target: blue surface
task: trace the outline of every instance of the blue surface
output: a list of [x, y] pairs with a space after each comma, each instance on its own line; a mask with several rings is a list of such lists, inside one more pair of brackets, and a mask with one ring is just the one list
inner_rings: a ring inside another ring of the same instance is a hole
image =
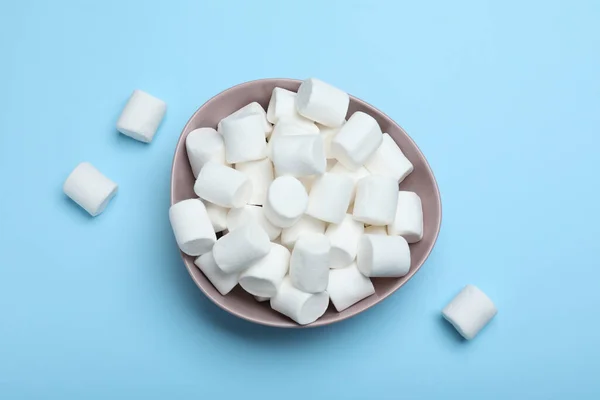
[[[0, 3], [0, 253], [0, 399], [231, 398], [238, 395], [251, 399], [596, 399], [600, 397], [599, 267], [597, 251], [600, 232], [598, 173], [600, 166], [600, 1], [410, 1], [366, 2], [197, 1], [45, 1], [5, 0]], [[436, 174], [443, 198], [444, 220], [438, 244], [423, 269], [392, 298], [356, 318], [324, 329], [284, 331], [253, 325], [226, 314], [203, 297], [183, 268], [168, 222], [169, 176], [173, 151], [181, 129], [194, 110], [213, 95], [237, 83], [263, 77], [310, 77], [322, 78], [375, 105], [402, 124], [424, 152]], [[474, 342], [463, 342], [439, 316], [441, 308], [468, 282], [479, 286], [497, 303], [499, 314]], [[61, 194], [62, 182], [73, 167], [86, 159], [120, 184], [120, 192], [102, 216], [92, 220]], [[150, 146], [117, 134], [114, 124], [129, 94], [138, 87], [168, 102], [167, 118]]]

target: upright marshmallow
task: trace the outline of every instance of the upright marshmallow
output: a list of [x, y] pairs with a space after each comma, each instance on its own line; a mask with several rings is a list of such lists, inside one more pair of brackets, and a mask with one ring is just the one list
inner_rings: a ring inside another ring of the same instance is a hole
[[283, 119], [276, 124], [271, 135], [267, 144], [267, 154], [269, 158], [273, 159], [273, 146], [279, 137], [285, 136], [302, 135], [313, 135], [318, 136], [319, 130], [315, 127], [317, 131], [312, 131], [305, 128], [294, 123], [287, 119]]
[[353, 213], [354, 219], [370, 225], [386, 225], [394, 222], [398, 199], [398, 185], [396, 180], [390, 177], [378, 175], [371, 175], [361, 179], [357, 184]]
[[380, 145], [382, 141], [382, 132], [376, 120], [367, 114], [362, 112], [355, 112], [343, 126], [333, 139], [331, 143], [331, 154], [346, 167], [354, 170], [365, 164], [366, 161], [373, 155]]
[[269, 237], [270, 241], [276, 239], [281, 233], [282, 229], [274, 225], [266, 218], [263, 207], [251, 205], [247, 205], [240, 208], [234, 208], [230, 210], [227, 215], [227, 226], [229, 230], [234, 230], [248, 223], [253, 222], [262, 227]]
[[290, 259], [290, 253], [288, 249], [279, 244], [271, 243], [271, 248], [269, 254], [256, 262], [249, 268], [241, 274], [239, 282], [243, 289], [254, 296], [271, 297], [275, 295], [277, 291], [288, 271]]
[[271, 246], [268, 235], [257, 223], [247, 223], [223, 236], [216, 242], [213, 248], [213, 255], [217, 264], [222, 271], [226, 273], [234, 273], [244, 271], [257, 261], [269, 253]]
[[397, 208], [394, 221], [386, 227], [389, 235], [399, 235], [404, 237], [408, 243], [415, 243], [419, 241], [423, 238], [423, 215], [421, 199], [415, 192], [401, 191], [398, 194]]
[[117, 122], [117, 130], [123, 134], [139, 141], [147, 143], [151, 142], [165, 114], [167, 106], [165, 102], [147, 93], [140, 90], [134, 90], [130, 97]]
[[307, 234], [302, 236], [297, 240], [293, 249], [290, 261], [290, 278], [293, 285], [304, 292], [313, 293], [318, 293], [326, 290], [329, 276], [329, 261], [330, 245], [329, 240], [324, 234]]
[[197, 177], [201, 169], [206, 162], [211, 161], [221, 164], [226, 164], [225, 159], [225, 151], [223, 139], [221, 135], [217, 131], [212, 128], [199, 128], [190, 132], [186, 138], [186, 148], [189, 161], [195, 178]]
[[331, 128], [332, 127], [327, 127], [323, 125], [317, 125], [319, 129], [321, 138], [322, 138], [326, 157], [329, 161], [329, 159], [335, 160], [335, 159], [331, 152], [331, 143], [336, 134], [338, 133], [341, 127]]
[[308, 202], [308, 196], [304, 187], [296, 178], [289, 176], [283, 176], [275, 179], [269, 188], [264, 206], [264, 213], [268, 220], [274, 225], [283, 228], [288, 228], [298, 221], [302, 215], [306, 210]]
[[343, 91], [333, 86], [314, 78], [309, 78], [302, 83], [298, 90], [296, 98], [296, 108], [299, 114], [309, 119], [326, 126], [331, 127], [338, 127], [342, 125], [346, 116], [349, 105], [349, 95]]
[[228, 294], [238, 283], [239, 273], [233, 273], [229, 274], [222, 271], [216, 264], [212, 251], [204, 254], [197, 258], [194, 263], [219, 292], [223, 295]]
[[370, 279], [361, 274], [355, 263], [343, 268], [329, 270], [329, 281], [327, 289], [332, 303], [338, 312], [342, 311], [353, 305], [361, 300], [374, 294], [375, 290], [373, 285]]
[[215, 232], [221, 232], [227, 230], [227, 216], [229, 209], [209, 202], [205, 200], [202, 200], [205, 206], [210, 220], [212, 225]]
[[337, 162], [331, 169], [329, 172], [337, 174], [344, 174], [350, 177], [353, 181], [353, 188], [351, 198], [351, 204], [353, 204], [355, 198], [356, 192], [356, 187], [359, 180], [365, 177], [370, 175], [369, 171], [363, 167], [359, 167], [358, 169], [354, 170], [349, 169], [339, 162]]
[[208, 252], [212, 249], [216, 241], [216, 236], [204, 204], [198, 199], [187, 199], [179, 202], [171, 206], [169, 210], [169, 219], [178, 245], [181, 251], [192, 256], [198, 256]]
[[347, 176], [340, 174], [326, 173], [315, 180], [310, 191], [308, 206], [306, 213], [313, 217], [330, 223], [339, 224], [344, 219], [345, 213], [350, 203], [353, 187], [353, 180]]
[[395, 179], [400, 183], [413, 171], [413, 165], [406, 157], [396, 143], [390, 136], [388, 133], [383, 133], [382, 141], [376, 152], [366, 161], [365, 166], [372, 174], [375, 174], [389, 176]]
[[252, 194], [248, 202], [249, 204], [256, 205], [263, 205], [265, 200], [268, 189], [274, 178], [273, 165], [269, 159], [264, 159], [262, 160], [252, 161], [236, 164], [235, 169], [243, 173], [248, 177], [252, 184]]
[[351, 215], [346, 214], [340, 224], [330, 224], [327, 228], [325, 234], [328, 238], [331, 246], [330, 253], [330, 268], [341, 268], [350, 265], [356, 257], [359, 241], [364, 232], [364, 224], [353, 219]]
[[222, 131], [222, 124], [224, 120], [238, 118], [250, 115], [259, 115], [261, 118], [263, 129], [267, 138], [270, 135], [273, 129], [272, 125], [271, 125], [267, 119], [266, 112], [260, 104], [256, 102], [252, 102], [226, 117], [220, 121], [217, 127], [218, 132], [221, 133]]
[[238, 208], [244, 206], [249, 200], [252, 194], [252, 184], [246, 175], [232, 168], [210, 161], [202, 167], [194, 186], [194, 192], [200, 197], [205, 200], [220, 206], [230, 208], [234, 207]]
[[295, 224], [288, 228], [283, 229], [281, 235], [281, 244], [289, 248], [293, 248], [298, 238], [306, 234], [324, 234], [325, 232], [326, 223], [307, 215], [303, 215]]
[[290, 135], [277, 137], [273, 142], [272, 155], [272, 160], [278, 176], [287, 175], [298, 177], [302, 177], [324, 173], [327, 164], [321, 138], [317, 135]]
[[366, 234], [384, 235], [388, 235], [387, 230], [385, 226], [376, 226], [373, 225], [365, 227], [364, 232]]
[[458, 295], [443, 309], [442, 314], [445, 319], [450, 322], [463, 337], [468, 340], [473, 339], [491, 320], [497, 314], [497, 310], [494, 304], [484, 292], [472, 285], [466, 285]]
[[88, 162], [82, 162], [72, 171], [63, 184], [63, 192], [76, 203], [88, 212], [92, 216], [96, 216], [103, 212], [110, 201], [116, 194], [118, 190], [118, 185], [114, 182], [105, 176]]
[[226, 161], [231, 164], [257, 160], [259, 160], [267, 157], [267, 148], [265, 138], [264, 127], [262, 117], [257, 114], [249, 114], [249, 115], [228, 119], [222, 120], [222, 133], [224, 141]]
[[314, 123], [314, 122], [301, 116], [297, 111], [295, 102], [297, 94], [291, 91], [277, 87], [273, 89], [273, 90], [267, 111], [267, 117], [268, 121], [274, 124], [278, 124], [281, 120], [285, 120], [309, 131], [317, 131], [314, 133], [318, 133], [318, 129]]
[[270, 304], [272, 309], [288, 317], [301, 325], [306, 325], [315, 321], [324, 314], [327, 309], [329, 302], [329, 297], [327, 292], [323, 292], [315, 294], [306, 293], [293, 286], [289, 278], [285, 277], [275, 296], [270, 299]]
[[405, 239], [400, 236], [389, 236], [369, 234], [365, 234], [360, 238], [357, 255], [357, 265], [362, 274], [368, 277], [401, 277], [405, 275], [409, 272], [411, 260], [409, 246]]

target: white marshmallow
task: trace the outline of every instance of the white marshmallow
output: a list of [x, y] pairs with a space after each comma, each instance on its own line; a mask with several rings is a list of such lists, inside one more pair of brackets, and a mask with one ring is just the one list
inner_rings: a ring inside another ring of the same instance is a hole
[[411, 258], [409, 247], [405, 239], [400, 236], [391, 236], [368, 234], [364, 234], [359, 241], [357, 256], [357, 265], [362, 274], [368, 277], [401, 277], [407, 274], [410, 268]]
[[396, 143], [390, 136], [388, 133], [383, 133], [382, 142], [377, 150], [365, 163], [365, 167], [373, 174], [389, 176], [395, 179], [400, 183], [413, 171], [413, 165], [406, 157]]
[[330, 224], [326, 229], [325, 234], [328, 238], [331, 246], [330, 253], [330, 268], [341, 268], [350, 265], [356, 257], [359, 241], [364, 232], [364, 227], [363, 223], [353, 219], [351, 215], [346, 214], [340, 224]]
[[297, 94], [291, 91], [277, 87], [273, 89], [273, 90], [267, 111], [267, 117], [268, 121], [274, 124], [278, 124], [283, 119], [290, 123], [292, 123], [306, 130], [318, 133], [318, 129], [314, 123], [314, 122], [301, 116], [297, 111], [295, 102]]
[[204, 204], [198, 199], [188, 199], [179, 202], [171, 206], [169, 210], [169, 219], [178, 245], [183, 253], [193, 256], [199, 256], [211, 250], [216, 241], [216, 236]]
[[385, 226], [376, 226], [373, 225], [365, 227], [364, 232], [366, 234], [386, 235], [388, 234]]
[[255, 114], [261, 117], [263, 129], [267, 138], [270, 135], [273, 129], [272, 125], [271, 125], [267, 119], [266, 112], [258, 102], [252, 102], [226, 117], [219, 122], [216, 130], [220, 133], [222, 132], [222, 121], [229, 119], [233, 119]]
[[139, 141], [147, 143], [151, 142], [165, 114], [167, 106], [165, 102], [147, 93], [140, 90], [134, 90], [123, 110], [117, 122], [117, 130], [123, 134]]
[[290, 253], [288, 249], [279, 244], [271, 243], [271, 247], [268, 255], [259, 260], [241, 274], [239, 282], [243, 289], [254, 296], [271, 297], [277, 293], [277, 290], [287, 273], [290, 259]]
[[331, 143], [336, 134], [338, 133], [341, 127], [331, 128], [332, 127], [327, 127], [323, 125], [316, 125], [319, 129], [321, 137], [323, 141], [324, 148], [326, 157], [329, 161], [329, 159], [335, 160], [334, 156], [331, 153]]
[[63, 184], [63, 192], [76, 203], [88, 212], [92, 216], [96, 216], [103, 212], [110, 201], [116, 194], [118, 190], [118, 185], [114, 182], [105, 176], [88, 162], [82, 162], [72, 171]]
[[306, 210], [308, 201], [308, 196], [304, 187], [296, 178], [289, 176], [283, 176], [275, 179], [269, 188], [264, 206], [264, 213], [268, 220], [274, 225], [282, 228], [286, 228], [291, 226], [299, 220]]
[[286, 277], [281, 284], [276, 295], [270, 299], [270, 304], [272, 309], [285, 315], [301, 325], [305, 325], [315, 321], [324, 314], [327, 309], [329, 302], [329, 297], [326, 291], [316, 294], [312, 294], [301, 291], [292, 285], [289, 277]]
[[270, 298], [269, 297], [255, 296], [254, 295], [255, 300], [259, 302], [265, 302], [270, 300]]
[[222, 271], [216, 264], [212, 251], [204, 254], [197, 258], [194, 263], [219, 292], [223, 295], [228, 294], [238, 283], [239, 273], [233, 273], [229, 274]]
[[203, 199], [220, 206], [229, 208], [234, 207], [241, 207], [247, 203], [251, 196], [252, 192], [252, 184], [246, 175], [232, 168], [210, 161], [202, 167], [194, 186], [194, 192]]
[[380, 145], [382, 141], [382, 132], [376, 120], [367, 114], [362, 112], [355, 112], [343, 126], [333, 139], [331, 143], [331, 154], [346, 167], [354, 170], [365, 164], [366, 161], [373, 155]]
[[353, 188], [351, 196], [351, 204], [353, 204], [355, 198], [356, 192], [356, 187], [359, 180], [367, 176], [371, 175], [369, 171], [363, 167], [359, 167], [359, 168], [355, 170], [351, 170], [347, 168], [342, 164], [340, 162], [336, 162], [329, 172], [339, 174], [344, 174], [350, 177], [353, 181]]
[[248, 177], [252, 184], [252, 194], [248, 202], [249, 204], [258, 205], [263, 205], [265, 200], [268, 189], [274, 178], [273, 165], [269, 159], [264, 159], [262, 160], [252, 161], [236, 164], [235, 169], [243, 173]]
[[423, 213], [421, 199], [415, 192], [399, 191], [396, 211], [394, 221], [386, 227], [389, 235], [399, 235], [404, 237], [408, 243], [415, 243], [419, 241], [423, 238]]
[[354, 219], [370, 225], [386, 225], [392, 223], [394, 219], [396, 211], [398, 199], [398, 185], [396, 180], [390, 177], [378, 175], [370, 175], [358, 181], [356, 189], [356, 194], [353, 211]]
[[338, 312], [340, 312], [369, 296], [373, 295], [375, 291], [374, 287], [370, 279], [361, 274], [354, 262], [350, 265], [343, 268], [330, 270], [329, 275], [329, 282], [327, 291], [334, 306]]
[[282, 230], [281, 237], [281, 243], [288, 248], [292, 248], [300, 236], [307, 234], [324, 234], [326, 225], [323, 221], [319, 220], [307, 215], [303, 215], [297, 222], [290, 227]]
[[308, 206], [306, 213], [315, 218], [328, 222], [337, 224], [341, 222], [350, 203], [353, 186], [353, 182], [350, 177], [340, 174], [326, 173], [315, 180], [310, 191]]
[[342, 125], [346, 116], [349, 105], [349, 95], [343, 91], [333, 86], [315, 78], [309, 78], [300, 85], [296, 98], [296, 108], [299, 114], [309, 119], [330, 127], [338, 127]]
[[318, 135], [290, 135], [288, 136], [279, 136], [274, 140], [272, 150], [272, 158], [277, 176], [288, 175], [297, 177], [301, 177], [324, 173], [327, 164], [323, 148], [323, 143], [321, 139]]
[[494, 304], [484, 292], [472, 285], [466, 285], [458, 295], [443, 309], [442, 314], [445, 319], [450, 322], [463, 337], [468, 340], [473, 339], [478, 333], [482, 329], [486, 326], [497, 313], [497, 310]]
[[186, 148], [189, 161], [195, 178], [197, 176], [204, 164], [208, 161], [212, 161], [226, 165], [225, 158], [225, 150], [222, 136], [212, 128], [199, 128], [190, 132], [186, 138]]
[[311, 131], [304, 128], [298, 125], [293, 123], [287, 119], [283, 119], [278, 123], [276, 124], [271, 135], [267, 144], [267, 154], [269, 158], [273, 159], [273, 146], [277, 139], [278, 138], [283, 136], [302, 135], [319, 135], [318, 127], [316, 131]]
[[265, 216], [263, 207], [251, 205], [247, 205], [240, 208], [234, 208], [230, 210], [227, 215], [227, 226], [229, 230], [234, 230], [248, 223], [253, 222], [262, 227], [269, 237], [270, 240], [273, 240], [279, 236], [282, 230], [278, 227], [274, 226]]
[[213, 254], [216, 262], [220, 269], [226, 273], [230, 273], [241, 272], [248, 268], [257, 261], [269, 253], [271, 245], [269, 238], [265, 231], [256, 223], [250, 222], [236, 229], [232, 230], [226, 235], [222, 236], [215, 244], [213, 248]]
[[212, 225], [215, 232], [221, 232], [227, 230], [227, 216], [229, 209], [209, 202], [205, 200], [203, 200], [208, 215]]
[[225, 148], [225, 157], [227, 162], [231, 164], [250, 161], [259, 160], [267, 157], [267, 149], [262, 118], [259, 114], [250, 114], [249, 115], [228, 119], [222, 120], [222, 132]]
[[312, 293], [318, 293], [326, 290], [329, 276], [329, 261], [330, 245], [329, 240], [324, 234], [306, 234], [298, 238], [292, 251], [290, 262], [290, 270], [289, 274], [292, 284], [297, 288], [305, 292]]

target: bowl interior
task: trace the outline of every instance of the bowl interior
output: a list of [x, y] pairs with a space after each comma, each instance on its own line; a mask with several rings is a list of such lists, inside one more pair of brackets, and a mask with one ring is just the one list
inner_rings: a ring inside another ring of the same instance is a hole
[[[356, 111], [362, 111], [374, 117], [378, 122], [383, 132], [387, 132], [396, 142], [414, 166], [414, 171], [400, 184], [400, 189], [416, 192], [422, 199], [424, 219], [424, 237], [420, 242], [410, 245], [411, 253], [411, 267], [409, 273], [401, 278], [373, 279], [376, 293], [340, 313], [335, 310], [331, 304], [324, 316], [308, 326], [320, 326], [346, 319], [378, 303], [391, 294], [409, 280], [422, 265], [433, 248], [439, 232], [441, 220], [441, 207], [439, 191], [433, 174], [425, 158], [416, 145], [401, 127], [379, 110], [357, 98], [351, 96], [347, 118]], [[176, 147], [172, 170], [171, 187], [171, 204], [187, 199], [197, 197], [193, 191], [194, 178], [188, 160], [185, 147], [185, 139], [189, 132], [200, 127], [216, 127], [220, 120], [248, 103], [255, 101], [259, 103], [266, 109], [274, 86], [296, 91], [302, 81], [289, 79], [264, 79], [249, 82], [233, 87], [215, 96], [196, 111], [184, 128]], [[222, 296], [204, 276], [194, 264], [194, 258], [182, 253], [183, 260], [192, 278], [201, 290], [216, 304], [235, 315], [254, 322], [272, 326], [287, 327], [300, 327], [296, 323], [284, 316], [270, 309], [268, 302], [260, 303], [238, 286], [226, 296]]]

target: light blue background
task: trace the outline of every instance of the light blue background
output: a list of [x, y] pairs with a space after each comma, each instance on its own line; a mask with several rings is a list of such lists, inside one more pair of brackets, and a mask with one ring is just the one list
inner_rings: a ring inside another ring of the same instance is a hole
[[[598, 177], [600, 161], [600, 1], [364, 1], [161, 1], [155, 0], [49, 1], [1, 0], [0, 13], [0, 399], [232, 398], [239, 395], [251, 399], [588, 399], [600, 397], [600, 324]], [[205, 299], [182, 266], [168, 221], [170, 165], [177, 137], [192, 112], [213, 95], [237, 83], [264, 77], [310, 77], [322, 78], [375, 105], [399, 122], [419, 144], [436, 174], [443, 198], [444, 219], [438, 243], [421, 272], [390, 299], [356, 318], [324, 329], [285, 331], [256, 326], [230, 316]], [[463, 343], [439, 315], [441, 308], [468, 282], [479, 286], [496, 302], [500, 313], [475, 341]], [[61, 194], [62, 183], [73, 167], [86, 159], [120, 184], [120, 192], [102, 216], [93, 220]], [[164, 99], [169, 107], [163, 126], [149, 146], [117, 134], [114, 124], [129, 94], [137, 87]]]

